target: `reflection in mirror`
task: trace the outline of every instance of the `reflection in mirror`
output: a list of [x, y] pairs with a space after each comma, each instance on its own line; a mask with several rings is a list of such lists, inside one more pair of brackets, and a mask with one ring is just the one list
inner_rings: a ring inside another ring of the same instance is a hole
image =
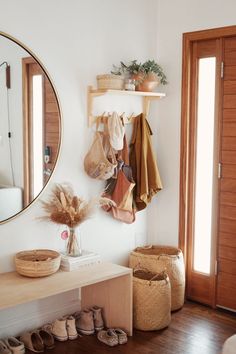
[[57, 98], [52, 85], [46, 73], [42, 67], [28, 51], [5, 35], [0, 35], [0, 222], [10, 218], [25, 208], [37, 197], [48, 181], [55, 166], [58, 154], [60, 143], [60, 112]]

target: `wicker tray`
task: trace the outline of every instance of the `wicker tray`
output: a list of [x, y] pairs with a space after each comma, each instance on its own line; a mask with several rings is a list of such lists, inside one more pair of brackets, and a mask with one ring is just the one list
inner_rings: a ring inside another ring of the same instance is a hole
[[37, 249], [33, 250], [25, 251], [20, 252], [15, 255], [15, 259], [16, 271], [20, 274], [24, 276], [31, 277], [42, 277], [50, 275], [54, 273], [58, 270], [60, 266], [61, 256], [58, 252], [52, 250], [44, 249]]

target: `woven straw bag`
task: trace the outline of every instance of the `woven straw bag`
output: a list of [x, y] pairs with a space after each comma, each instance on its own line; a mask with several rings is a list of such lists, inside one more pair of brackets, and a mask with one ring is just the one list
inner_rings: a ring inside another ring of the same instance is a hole
[[185, 288], [185, 271], [182, 251], [177, 248], [169, 246], [150, 246], [146, 247], [139, 247], [134, 250], [130, 255], [129, 260], [129, 267], [134, 268], [139, 267], [148, 269], [150, 272], [157, 273], [161, 272], [164, 270], [166, 271], [170, 279], [171, 287], [171, 310], [173, 311], [179, 309], [183, 306], [184, 302]]
[[168, 276], [165, 272], [158, 274], [154, 274], [150, 272], [143, 270], [135, 270], [133, 280], [133, 298], [134, 314], [133, 318], [134, 324], [134, 328], [145, 331], [158, 330], [162, 329], [168, 326], [171, 320], [171, 295], [170, 282]]

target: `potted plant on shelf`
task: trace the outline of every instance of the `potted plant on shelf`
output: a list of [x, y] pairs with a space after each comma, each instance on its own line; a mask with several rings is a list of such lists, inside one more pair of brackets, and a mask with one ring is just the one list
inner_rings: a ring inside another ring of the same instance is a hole
[[158, 63], [153, 60], [148, 60], [143, 63], [138, 63], [137, 60], [133, 60], [130, 64], [125, 64], [124, 62], [120, 62], [120, 66], [113, 65], [113, 69], [111, 73], [118, 75], [125, 75], [126, 77], [135, 81], [136, 91], [145, 91], [150, 92], [154, 91], [156, 87], [160, 84], [167, 85], [167, 78], [162, 68]]

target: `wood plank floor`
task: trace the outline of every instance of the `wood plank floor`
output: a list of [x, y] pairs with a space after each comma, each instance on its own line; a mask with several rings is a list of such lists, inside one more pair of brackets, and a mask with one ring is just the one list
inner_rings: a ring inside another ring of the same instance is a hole
[[116, 354], [220, 354], [224, 341], [230, 336], [236, 333], [236, 314], [230, 314], [220, 310], [215, 311], [207, 307], [191, 302], [187, 302], [181, 310], [172, 314], [172, 319], [171, 323], [167, 329], [161, 331], [149, 332], [135, 331], [133, 337], [129, 338], [128, 344], [111, 348], [99, 342], [95, 336], [84, 336], [74, 341], [69, 341], [61, 343], [57, 342], [55, 348], [44, 353], [59, 354], [107, 354], [111, 353]]

